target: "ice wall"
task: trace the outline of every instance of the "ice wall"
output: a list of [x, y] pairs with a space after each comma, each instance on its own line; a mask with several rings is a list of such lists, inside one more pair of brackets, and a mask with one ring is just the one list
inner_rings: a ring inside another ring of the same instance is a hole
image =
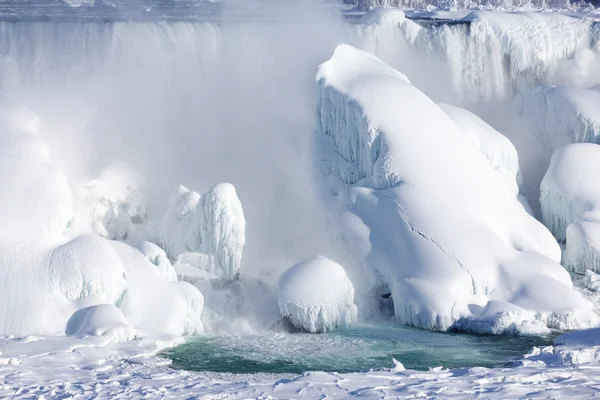
[[[590, 49], [597, 51], [600, 32], [594, 20], [555, 13], [506, 13], [475, 11], [451, 23], [436, 23], [420, 25], [416, 22], [401, 17], [399, 10], [375, 10], [366, 14], [355, 30], [356, 40], [352, 43], [373, 53], [390, 65], [404, 71], [416, 85], [438, 100], [450, 101], [442, 97], [449, 91], [455, 92], [452, 103], [456, 105], [457, 97], [466, 103], [502, 99], [513, 95], [517, 89], [530, 88], [542, 82], [550, 82], [558, 62], [573, 58], [579, 52]], [[436, 84], [421, 80], [419, 71], [428, 71], [428, 78]], [[395, 24], [390, 21], [389, 13], [395, 14]], [[405, 56], [406, 51], [412, 54], [408, 61]]]
[[548, 327], [584, 326], [598, 322], [591, 305], [573, 290], [568, 273], [559, 265], [560, 249], [549, 231], [526, 212], [503, 179], [467, 133], [438, 106], [410, 83], [406, 76], [386, 65], [376, 57], [347, 45], [340, 45], [330, 60], [320, 66], [317, 74], [319, 170], [334, 193], [337, 235], [361, 261], [364, 271], [360, 281], [362, 289], [386, 287], [392, 295], [397, 322], [424, 328], [445, 330], [449, 327], [487, 333], [529, 332], [541, 324]]

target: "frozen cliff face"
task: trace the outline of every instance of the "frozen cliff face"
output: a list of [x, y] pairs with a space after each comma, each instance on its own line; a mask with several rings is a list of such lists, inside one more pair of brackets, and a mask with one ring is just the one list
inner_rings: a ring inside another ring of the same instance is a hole
[[83, 213], [93, 233], [102, 237], [113, 240], [126, 240], [132, 232], [134, 225], [141, 225], [146, 219], [146, 205], [139, 189], [143, 186], [143, 178], [124, 164], [116, 163], [105, 168], [99, 177], [90, 181], [79, 188], [79, 193], [82, 200]]
[[600, 202], [600, 186], [597, 179], [597, 174], [600, 170], [600, 145], [587, 143], [579, 143], [567, 146], [555, 152], [553, 156], [548, 170], [541, 184], [541, 206], [543, 221], [558, 239], [566, 243], [566, 249], [563, 255], [563, 263], [567, 269], [583, 273], [587, 269], [600, 272], [600, 213], [598, 209]]
[[[428, 24], [421, 26], [417, 22], [405, 19], [397, 10], [373, 10], [366, 14], [354, 30], [355, 37], [352, 43], [376, 55], [393, 67], [402, 68], [419, 86], [439, 95], [452, 91], [453, 105], [459, 99], [465, 103], [472, 103], [509, 98], [518, 90], [533, 87], [541, 82], [551, 83], [557, 79], [557, 65], [585, 51], [597, 52], [600, 33], [595, 20], [555, 13], [506, 13], [482, 11], [474, 11], [450, 24]], [[422, 70], [427, 71], [426, 79], [417, 79], [423, 77]], [[436, 81], [434, 86], [427, 79]]]
[[347, 276], [342, 266], [322, 256], [318, 256], [295, 265], [284, 272], [280, 277], [278, 289], [278, 303], [281, 316], [288, 319], [293, 325], [312, 333], [327, 332], [339, 327], [346, 326], [356, 322], [357, 316], [357, 309], [354, 303], [354, 288]]
[[489, 161], [492, 166], [503, 178], [509, 190], [517, 195], [519, 191], [519, 162], [517, 151], [509, 139], [504, 136], [474, 114], [464, 109], [445, 104], [439, 104], [440, 108], [454, 120], [471, 139]]
[[173, 259], [180, 259], [180, 264], [187, 264], [203, 270], [219, 278], [230, 280], [237, 279], [240, 269], [243, 249], [245, 242], [245, 220], [241, 204], [232, 184], [223, 183], [214, 186], [207, 193], [202, 196], [182, 186], [178, 187], [169, 200], [169, 205], [161, 225], [160, 242], [169, 257]]
[[[364, 267], [360, 291], [383, 287], [389, 289], [398, 322], [423, 328], [444, 330], [454, 325], [460, 329], [497, 333], [527, 330], [540, 323], [550, 328], [588, 326], [599, 322], [590, 303], [573, 290], [569, 274], [559, 265], [561, 249], [548, 230], [526, 212], [504, 180], [468, 134], [439, 107], [411, 84], [405, 76], [371, 55], [347, 45], [340, 45], [330, 60], [320, 66], [317, 75], [318, 105], [318, 168], [335, 195], [337, 234]], [[506, 323], [506, 314], [516, 316]]]
[[138, 328], [173, 334], [195, 333], [202, 332], [203, 296], [197, 289], [185, 282], [173, 282], [173, 271], [164, 254], [148, 245], [141, 245], [141, 251], [121, 242], [107, 240], [95, 234], [81, 234], [69, 226], [72, 220], [72, 195], [63, 172], [50, 162], [49, 151], [37, 134], [39, 122], [35, 114], [9, 96], [1, 96], [0, 102], [0, 187], [6, 188], [0, 199], [0, 272], [0, 290], [6, 298], [0, 304], [0, 335], [58, 334], [86, 334], [95, 333], [106, 336], [115, 341], [130, 339]]

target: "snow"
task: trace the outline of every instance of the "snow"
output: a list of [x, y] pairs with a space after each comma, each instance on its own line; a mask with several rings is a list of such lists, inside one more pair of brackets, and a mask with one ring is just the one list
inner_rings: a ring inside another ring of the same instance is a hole
[[600, 185], [595, 184], [597, 173], [600, 169], [600, 145], [589, 143], [576, 143], [562, 148], [555, 152], [551, 160], [550, 166], [541, 184], [541, 207], [543, 220], [558, 240], [566, 241], [566, 249], [563, 255], [563, 263], [565, 267], [573, 271], [583, 273], [588, 269], [596, 272], [600, 271], [600, 215], [598, 215], [598, 205], [600, 201]]
[[427, 329], [445, 330], [452, 327], [483, 333], [500, 333], [541, 331], [541, 324], [548, 328], [570, 329], [597, 325], [599, 320], [590, 303], [574, 290], [568, 273], [558, 264], [561, 254], [559, 246], [549, 231], [529, 214], [468, 134], [438, 106], [412, 85], [405, 76], [370, 54], [347, 45], [340, 45], [330, 60], [320, 66], [317, 74], [319, 137], [318, 169], [334, 194], [334, 231], [353, 255], [359, 259], [362, 270], [360, 290], [367, 292], [378, 287], [388, 288], [392, 298], [397, 322]]
[[507, 186], [516, 196], [519, 191], [519, 162], [517, 151], [509, 139], [504, 136], [474, 114], [464, 109], [446, 104], [439, 104], [440, 108], [450, 116], [472, 140], [489, 161], [492, 166], [503, 176]]
[[168, 208], [162, 220], [160, 236], [160, 244], [170, 258], [175, 259], [186, 253], [200, 253], [203, 255], [194, 257], [203, 261], [194, 265], [198, 268], [204, 269], [219, 278], [231, 280], [237, 279], [240, 271], [243, 249], [245, 242], [245, 220], [242, 207], [232, 184], [223, 183], [214, 186], [202, 196], [195, 192], [189, 190], [183, 186], [179, 186], [170, 197]]
[[280, 277], [278, 289], [278, 303], [281, 316], [288, 319], [293, 325], [312, 333], [327, 332], [339, 327], [349, 326], [357, 321], [357, 308], [354, 304], [354, 287], [346, 275], [343, 267], [335, 262], [324, 257], [318, 256], [295, 265], [284, 272]]
[[101, 305], [86, 307], [75, 312], [68, 322], [65, 333], [74, 336], [83, 336], [87, 335], [94, 336], [103, 336], [108, 337], [110, 341], [116, 343], [130, 341], [134, 339], [136, 335], [136, 331], [128, 322], [120, 310], [115, 306], [108, 304], [101, 304]]

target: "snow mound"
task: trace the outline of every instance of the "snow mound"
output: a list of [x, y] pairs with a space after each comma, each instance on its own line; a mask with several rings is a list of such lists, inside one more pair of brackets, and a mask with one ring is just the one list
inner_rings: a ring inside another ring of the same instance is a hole
[[160, 237], [160, 243], [168, 256], [173, 259], [177, 259], [181, 255], [187, 253], [201, 253], [202, 262], [195, 266], [201, 268], [223, 279], [234, 280], [239, 275], [243, 249], [245, 242], [245, 220], [242, 207], [232, 184], [223, 183], [214, 186], [207, 193], [202, 196], [195, 192], [189, 190], [183, 186], [179, 186], [170, 198], [168, 208], [162, 221]]
[[337, 327], [346, 326], [356, 322], [357, 316], [357, 309], [354, 303], [354, 289], [342, 266], [322, 256], [318, 256], [295, 265], [284, 272], [280, 277], [278, 289], [278, 302], [281, 316], [285, 317], [295, 326], [312, 333], [331, 331]]
[[121, 311], [113, 305], [105, 304], [83, 308], [74, 313], [67, 323], [66, 334], [76, 336], [104, 336], [114, 343], [129, 341], [134, 339], [136, 335], [136, 331], [128, 322]]
[[[473, 321], [495, 325], [487, 330], [494, 333], [509, 333], [515, 324], [540, 322], [549, 328], [583, 327], [598, 324], [598, 316], [592, 312], [592, 305], [573, 289], [569, 274], [559, 264], [561, 252], [557, 242], [542, 224], [529, 215], [501, 176], [467, 134], [437, 105], [412, 85], [405, 76], [370, 54], [347, 45], [340, 45], [330, 60], [320, 66], [317, 74], [318, 106], [318, 168], [336, 197], [333, 202], [335, 233], [359, 261], [363, 272], [360, 291], [367, 293], [378, 288], [386, 288], [392, 298], [397, 322], [424, 328], [445, 330], [462, 319], [469, 320], [472, 331]], [[512, 313], [510, 324], [490, 322], [490, 314]]]
[[597, 182], [597, 175], [600, 171], [600, 145], [589, 143], [577, 143], [565, 147], [555, 152], [551, 160], [550, 166], [541, 184], [541, 194], [540, 201], [543, 220], [558, 240], [566, 241], [567, 245], [562, 261], [567, 269], [583, 273], [587, 269], [600, 272], [600, 212], [598, 208], [600, 204], [600, 186]]
[[550, 152], [572, 143], [600, 143], [600, 87], [593, 87], [588, 89], [573, 87], [555, 87], [541, 86], [533, 89], [520, 92], [515, 98], [514, 107], [520, 114], [528, 118], [532, 123], [533, 130]]
[[472, 113], [464, 109], [446, 104], [439, 104], [440, 108], [450, 116], [462, 129], [466, 133], [485, 156], [493, 167], [502, 175], [509, 189], [517, 196], [519, 189], [519, 161], [516, 149], [509, 139], [497, 131], [488, 124]]
[[155, 244], [147, 241], [142, 241], [137, 247], [140, 251], [151, 263], [157, 267], [159, 276], [166, 281], [173, 282], [178, 280], [176, 271], [163, 250]]
[[88, 182], [80, 187], [80, 195], [84, 203], [85, 209], [88, 213], [87, 217], [89, 225], [93, 233], [102, 237], [113, 240], [122, 240], [127, 239], [135, 224], [142, 224], [146, 219], [146, 206], [139, 189], [143, 184], [143, 178], [124, 164], [116, 163], [105, 168], [99, 177]]

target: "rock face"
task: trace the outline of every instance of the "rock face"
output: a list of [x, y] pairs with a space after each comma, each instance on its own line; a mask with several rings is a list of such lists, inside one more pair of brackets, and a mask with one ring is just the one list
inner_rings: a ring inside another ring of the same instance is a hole
[[362, 267], [361, 294], [379, 290], [391, 294], [397, 322], [427, 329], [445, 330], [451, 327], [472, 331], [499, 333], [541, 331], [543, 325], [549, 328], [590, 326], [598, 322], [590, 303], [574, 290], [568, 272], [559, 264], [561, 257], [560, 247], [549, 231], [529, 214], [516, 195], [516, 155], [507, 140], [498, 140], [498, 134], [466, 112], [440, 107], [410, 83], [407, 77], [370, 54], [347, 45], [340, 45], [330, 60], [320, 66], [317, 74], [318, 164], [325, 185], [334, 195], [332, 199], [334, 232]]
[[357, 308], [354, 304], [354, 289], [342, 266], [322, 256], [318, 256], [295, 265], [284, 272], [280, 277], [278, 291], [278, 302], [281, 316], [287, 319], [296, 327], [314, 333], [331, 331], [337, 327], [347, 326], [357, 321]]
[[600, 271], [600, 211], [598, 207], [600, 203], [600, 183], [597, 178], [600, 171], [600, 145], [589, 143], [576, 143], [557, 150], [552, 157], [550, 166], [541, 184], [541, 194], [540, 201], [543, 220], [558, 240], [566, 242], [566, 249], [563, 255], [563, 263], [566, 268], [573, 271], [582, 273], [586, 270]]

